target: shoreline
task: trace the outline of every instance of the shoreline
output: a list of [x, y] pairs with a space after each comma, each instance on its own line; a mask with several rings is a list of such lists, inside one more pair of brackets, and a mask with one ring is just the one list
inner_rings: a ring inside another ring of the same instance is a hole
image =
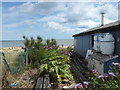
[[[15, 48], [24, 47], [24, 45], [23, 41], [19, 40], [19, 41], [14, 40], [16, 41], [7, 40], [9, 41], [4, 41], [0, 42], [0, 49], [3, 48]], [[63, 48], [70, 46], [71, 48], [74, 44], [74, 40], [72, 39], [56, 39], [57, 43], [58, 46], [59, 44], [59, 47], [62, 47], [63, 44], [64, 47]], [[42, 43], [45, 44], [46, 42], [46, 40], [43, 40]]]
[[[2, 51], [15, 50], [22, 50], [24, 48], [20, 47], [0, 47], [0, 53]], [[65, 48], [70, 47], [74, 48], [74, 46], [59, 46], [59, 48]]]
[[5, 52], [16, 51], [23, 50], [22, 47], [2, 47], [1, 49], [0, 47], [0, 52]]

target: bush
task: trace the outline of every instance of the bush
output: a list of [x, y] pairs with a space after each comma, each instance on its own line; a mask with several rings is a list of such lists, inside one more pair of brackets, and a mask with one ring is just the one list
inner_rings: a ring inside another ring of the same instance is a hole
[[70, 72], [69, 66], [70, 67], [68, 63], [69, 63], [68, 56], [64, 55], [65, 54], [61, 54], [56, 50], [52, 50], [51, 52], [50, 50], [46, 58], [43, 59], [42, 62], [43, 63], [40, 67], [40, 73], [44, 72], [45, 71], [49, 71], [49, 73], [54, 77], [52, 78], [57, 79], [55, 81], [59, 83], [61, 83], [64, 78], [66, 79], [73, 80], [73, 78]]
[[25, 45], [27, 49], [28, 47], [28, 53], [30, 64], [30, 66], [35, 66], [39, 67], [40, 74], [44, 72], [47, 72], [47, 70], [54, 79], [56, 83], [61, 83], [62, 81], [62, 79], [66, 79], [73, 80], [73, 78], [70, 72], [69, 66], [70, 68], [69, 61], [69, 57], [67, 56], [71, 56], [68, 54], [70, 54], [71, 48], [64, 51], [68, 53], [67, 54], [65, 53], [61, 53], [62, 50], [57, 48], [60, 47], [57, 44], [56, 40], [54, 39], [49, 40], [48, 38], [48, 41], [47, 39], [45, 44], [42, 43], [42, 39], [41, 37], [37, 37], [37, 41], [35, 41], [31, 36], [31, 39], [30, 40], [24, 36], [25, 42], [24, 40], [24, 45]]

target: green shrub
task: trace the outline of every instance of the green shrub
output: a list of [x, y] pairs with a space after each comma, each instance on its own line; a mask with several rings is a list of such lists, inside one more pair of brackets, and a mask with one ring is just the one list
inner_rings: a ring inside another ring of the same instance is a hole
[[[40, 73], [40, 74], [44, 72], [49, 71], [50, 75], [54, 78], [56, 83], [61, 83], [62, 81], [62, 79], [66, 79], [73, 80], [73, 78], [70, 72], [69, 58], [70, 57], [65, 54], [66, 53], [61, 53], [61, 51], [62, 50], [58, 49], [58, 47], [57, 43], [55, 39], [50, 39], [52, 40], [47, 39], [45, 44], [42, 43], [42, 39], [41, 37], [37, 37], [37, 41], [34, 40], [32, 36], [30, 40], [24, 36], [25, 41], [24, 42], [24, 43], [26, 47], [27, 49], [28, 47], [28, 54], [30, 63], [28, 64], [31, 66], [35, 66], [39, 67]], [[70, 49], [71, 51], [71, 48]], [[67, 52], [67, 49], [66, 50]]]
[[69, 62], [68, 57], [68, 56], [60, 54], [62, 55], [60, 55], [57, 51], [53, 50], [54, 51], [50, 51], [47, 57], [42, 60], [44, 64], [43, 63], [40, 67], [40, 73], [44, 72], [45, 71], [49, 71], [49, 73], [54, 77], [52, 78], [56, 78], [56, 81], [60, 83], [62, 82], [62, 79], [67, 78], [65, 79], [73, 80], [73, 78], [70, 72], [70, 68], [69, 70], [70, 66], [68, 63], [69, 63], [68, 60]]

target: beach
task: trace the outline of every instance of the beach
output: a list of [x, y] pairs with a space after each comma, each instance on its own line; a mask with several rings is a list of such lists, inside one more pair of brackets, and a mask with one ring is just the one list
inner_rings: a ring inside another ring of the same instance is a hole
[[2, 47], [4, 48], [0, 48], [0, 52], [6, 52], [15, 51], [22, 50], [22, 47]]
[[[1, 78], [0, 80], [2, 80], [3, 76], [2, 78], [2, 75], [8, 79], [4, 79], [10, 82], [8, 83], [14, 83], [12, 82], [16, 81], [14, 77], [13, 79], [14, 75], [15, 74], [11, 74], [14, 73], [17, 73], [23, 70], [24, 70], [25, 66], [26, 66], [25, 61], [26, 55], [24, 51], [25, 51], [24, 48], [26, 47], [4, 47], [0, 48], [0, 53], [2, 57], [1, 60], [1, 65], [2, 67], [0, 69], [2, 73], [0, 74], [2, 74], [0, 78]], [[29, 75], [27, 75], [28, 72], [29, 74], [29, 70], [27, 70], [24, 72], [24, 74], [21, 74], [20, 75], [22, 78], [21, 78], [19, 79], [17, 79], [17, 83], [18, 82], [23, 83], [21, 82], [26, 81], [26, 87], [27, 87], [32, 87], [30, 86], [29, 85], [28, 83], [28, 86], [27, 85], [27, 83], [28, 81], [26, 80], [21, 79], [24, 78], [25, 76], [26, 78], [25, 74], [24, 76], [25, 73], [29, 81], [29, 77], [30, 79]], [[66, 48], [70, 46], [65, 46], [61, 44], [61, 46], [59, 46], [59, 49]], [[11, 77], [13, 80], [10, 79], [6, 77], [8, 77]], [[7, 71], [8, 69], [11, 73], [7, 72]], [[38, 70], [36, 69], [35, 75]], [[5, 81], [4, 82], [3, 80], [4, 84], [6, 84]], [[7, 74], [7, 76], [6, 76], [6, 72]], [[24, 84], [23, 87], [25, 87]], [[73, 47], [72, 45], [71, 47]], [[33, 82], [32, 80], [31, 82]], [[31, 73], [31, 70], [30, 71]]]
[[[7, 64], [11, 66], [9, 67], [13, 67], [10, 65], [16, 64], [16, 61], [20, 61], [21, 63], [21, 60], [23, 65], [25, 61], [25, 55], [24, 48], [22, 47], [2, 47], [4, 48], [0, 48], [0, 54], [2, 63], [1, 61], [2, 64], [2, 68], [4, 68], [0, 70], [3, 70], [5, 67], [3, 61], [4, 57], [5, 58]], [[63, 45], [58, 47], [61, 49], [64, 48], [64, 49], [68, 47], [70, 47], [74, 48], [74, 46], [65, 46]], [[3, 55], [4, 53], [4, 56]], [[20, 65], [20, 67], [21, 67], [21, 66]], [[13, 71], [14, 73], [14, 70]], [[16, 70], [15, 69], [15, 71], [16, 71]]]

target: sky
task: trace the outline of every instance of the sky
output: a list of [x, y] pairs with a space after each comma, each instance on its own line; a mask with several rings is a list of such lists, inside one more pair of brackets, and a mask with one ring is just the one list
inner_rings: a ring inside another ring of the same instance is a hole
[[2, 6], [0, 3], [0, 10], [2, 7], [2, 32], [0, 30], [0, 34], [2, 33], [2, 40], [22, 40], [23, 35], [28, 36], [26, 37], [31, 37], [31, 36], [35, 38], [38, 36], [44, 37], [42, 38], [45, 39], [49, 39], [53, 38], [58, 39], [73, 39], [72, 35], [79, 33], [82, 31], [87, 30], [91, 28], [96, 27], [101, 25], [101, 14], [99, 13], [103, 12], [105, 13], [104, 22], [106, 24], [113, 22], [118, 20], [118, 3], [116, 2], [2, 2]]

